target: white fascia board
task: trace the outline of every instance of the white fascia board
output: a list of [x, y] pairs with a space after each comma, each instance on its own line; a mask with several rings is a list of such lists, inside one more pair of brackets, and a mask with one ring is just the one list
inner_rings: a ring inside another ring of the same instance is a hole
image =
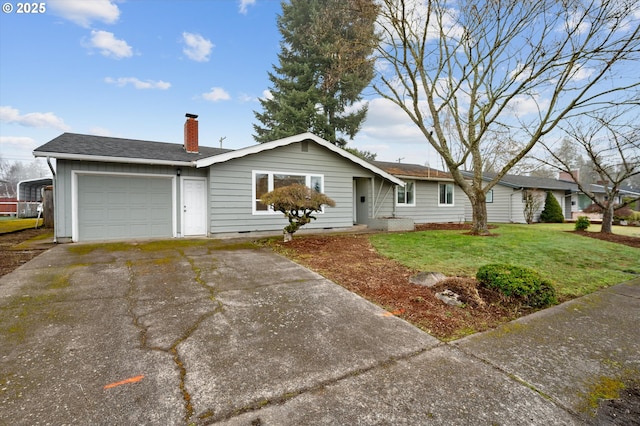
[[405, 186], [405, 182], [360, 158], [336, 146], [312, 133], [308, 132], [273, 141], [255, 145], [202, 159], [196, 161], [196, 168], [208, 167], [214, 164], [228, 161], [232, 159], [238, 158], [288, 145], [294, 143], [306, 140], [311, 140], [341, 156], [400, 186]]
[[80, 154], [58, 153], [34, 151], [33, 153], [34, 157], [48, 157], [57, 159], [100, 162], [119, 163], [144, 164], [149, 165], [163, 165], [189, 167], [195, 167], [195, 162], [191, 161], [180, 161], [164, 160], [137, 158], [123, 157], [97, 156]]
[[404, 180], [431, 181], [436, 182], [455, 182], [453, 178], [434, 177], [418, 176], [414, 176], [398, 174], [397, 173], [396, 177]]

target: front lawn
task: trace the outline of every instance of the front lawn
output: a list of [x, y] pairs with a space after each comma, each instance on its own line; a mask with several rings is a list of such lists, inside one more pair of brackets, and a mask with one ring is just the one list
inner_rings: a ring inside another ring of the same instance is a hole
[[36, 222], [39, 221], [39, 225], [42, 225], [43, 219], [39, 219], [30, 218], [26, 219], [6, 218], [2, 218], [0, 221], [0, 234], [19, 231], [26, 229], [35, 228]]
[[640, 249], [588, 238], [567, 231], [573, 230], [573, 224], [554, 224], [516, 225], [502, 224], [491, 231], [495, 236], [481, 237], [466, 235], [466, 231], [433, 231], [402, 233], [381, 233], [370, 236], [371, 242], [378, 252], [410, 268], [423, 271], [438, 271], [450, 276], [474, 276], [479, 267], [488, 263], [506, 263], [533, 268], [554, 283], [560, 296], [574, 297], [590, 293], [598, 289], [632, 279], [640, 275]]

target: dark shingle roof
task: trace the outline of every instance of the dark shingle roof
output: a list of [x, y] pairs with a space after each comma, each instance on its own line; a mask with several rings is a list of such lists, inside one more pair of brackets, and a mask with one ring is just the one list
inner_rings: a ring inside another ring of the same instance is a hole
[[[199, 153], [187, 153], [181, 144], [139, 140], [69, 133], [65, 133], [34, 150], [34, 154], [49, 154], [95, 157], [110, 157], [126, 159], [141, 159], [168, 162], [191, 162], [196, 160], [221, 154], [233, 150], [199, 146]], [[57, 155], [51, 155], [54, 159]]]
[[[554, 190], [577, 191], [577, 184], [571, 182], [548, 178], [528, 176], [512, 175], [505, 175], [500, 181], [501, 184], [517, 188], [541, 189], [548, 190]], [[488, 172], [483, 172], [483, 176], [484, 180], [492, 180], [496, 175], [496, 173]], [[463, 171], [462, 174], [469, 178], [473, 176], [473, 172], [467, 171]]]
[[372, 164], [389, 173], [396, 176], [440, 179], [453, 179], [450, 173], [415, 164], [409, 164], [394, 162], [373, 161]]

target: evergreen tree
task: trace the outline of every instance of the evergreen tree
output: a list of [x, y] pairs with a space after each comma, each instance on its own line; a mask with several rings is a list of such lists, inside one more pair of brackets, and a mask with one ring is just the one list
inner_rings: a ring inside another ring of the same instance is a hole
[[356, 110], [352, 107], [362, 99], [361, 93], [373, 78], [373, 61], [372, 54], [377, 42], [374, 25], [377, 14], [377, 7], [372, 0], [292, 0], [282, 3], [282, 14], [278, 18], [278, 27], [282, 37], [279, 63], [269, 75], [271, 96], [260, 100], [263, 112], [253, 112], [261, 125], [254, 125], [256, 142], [266, 142], [304, 132], [311, 132], [339, 146], [344, 146], [358, 132], [367, 112], [366, 105]]
[[540, 222], [549, 223], [564, 223], [564, 216], [562, 208], [553, 194], [549, 191], [546, 196], [545, 202], [545, 206], [543, 210], [540, 215]]

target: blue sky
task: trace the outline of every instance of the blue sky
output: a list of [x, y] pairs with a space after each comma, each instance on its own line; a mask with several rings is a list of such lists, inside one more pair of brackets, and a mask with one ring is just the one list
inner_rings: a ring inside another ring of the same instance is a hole
[[[200, 145], [219, 146], [221, 137], [225, 148], [239, 148], [255, 144], [253, 138], [254, 110], [261, 110], [257, 99], [264, 96], [270, 85], [267, 74], [277, 62], [280, 37], [275, 20], [281, 10], [279, 0], [214, 0], [206, 1], [162, 0], [49, 0], [44, 2], [44, 13], [17, 14], [18, 2], [8, 1], [14, 10], [0, 14], [0, 155], [7, 161], [33, 161], [32, 150], [64, 132], [84, 133], [138, 139], [182, 143], [185, 112], [199, 114]], [[400, 109], [375, 98], [371, 89], [364, 93], [370, 101], [370, 112], [362, 130], [349, 145], [378, 153], [378, 160], [394, 161], [404, 157], [403, 162], [423, 164], [430, 162], [428, 145]]]

